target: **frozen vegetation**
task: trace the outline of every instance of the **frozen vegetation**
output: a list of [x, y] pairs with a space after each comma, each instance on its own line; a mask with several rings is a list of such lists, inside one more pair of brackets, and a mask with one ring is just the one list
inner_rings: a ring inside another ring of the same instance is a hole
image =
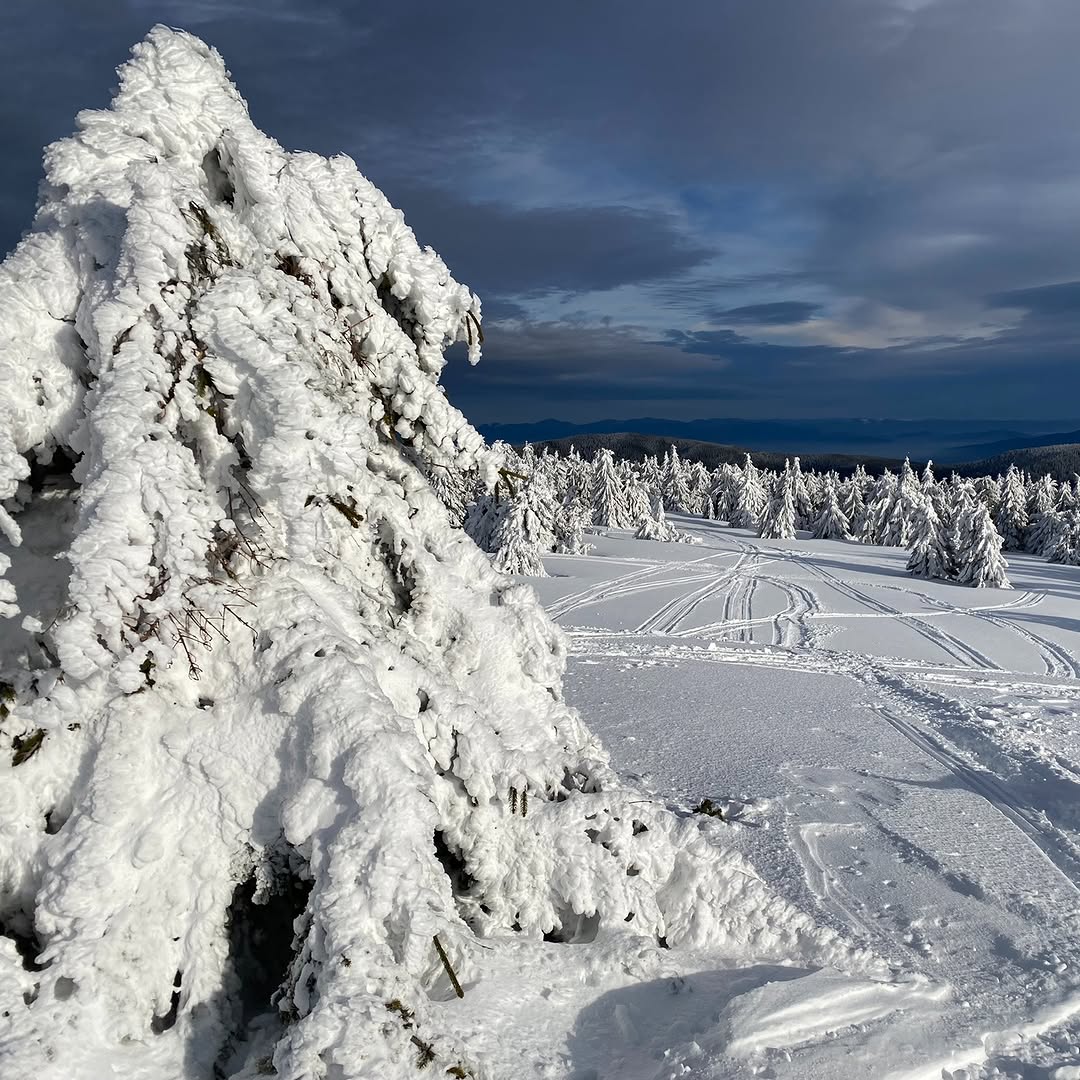
[[[287, 152], [255, 128], [217, 53], [190, 35], [158, 27], [134, 50], [110, 109], [80, 114], [75, 135], [48, 148], [37, 217], [0, 270], [0, 1067], [3, 1080], [411, 1078], [661, 1080], [679, 1077], [993, 1076], [1015, 1069], [1060, 1080], [1077, 1075], [1077, 801], [1075, 572], [1080, 550], [1076, 488], [1011, 472], [998, 480], [807, 472], [688, 464], [675, 451], [640, 464], [488, 447], [439, 386], [447, 347], [461, 341], [475, 363], [482, 343], [480, 303], [348, 159]], [[563, 693], [569, 641], [570, 698], [587, 706], [614, 744], [615, 764]]]
[[480, 359], [481, 306], [348, 159], [287, 152], [254, 127], [217, 54], [192, 36], [158, 27], [134, 50], [110, 109], [80, 114], [75, 135], [50, 146], [34, 225], [0, 270], [0, 497], [3, 501], [3, 755], [0, 759], [0, 1074], [6, 1078], [357, 1077], [568, 1075], [568, 1050], [543, 1029], [534, 995], [575, 1014], [611, 981], [664, 984], [689, 967], [764, 986], [766, 965], [797, 965], [881, 1015], [937, 993], [787, 900], [757, 873], [711, 818], [683, 814], [612, 770], [605, 752], [562, 696], [565, 642], [528, 587], [504, 576], [452, 522], [460, 483], [500, 492], [485, 520], [504, 568], [537, 571], [535, 549], [584, 546], [575, 500], [522, 487], [441, 392], [444, 348], [460, 340]]

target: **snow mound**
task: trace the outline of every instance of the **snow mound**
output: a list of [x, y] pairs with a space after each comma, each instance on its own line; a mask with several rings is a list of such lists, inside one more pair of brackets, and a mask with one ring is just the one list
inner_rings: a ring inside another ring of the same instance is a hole
[[454, 1036], [453, 995], [434, 937], [466, 987], [487, 951], [543, 936], [572, 955], [602, 932], [627, 954], [691, 945], [737, 961], [782, 959], [874, 973], [877, 963], [777, 897], [743, 859], [615, 776], [600, 745], [561, 699], [565, 644], [528, 587], [507, 580], [448, 518], [427, 479], [440, 470], [493, 483], [500, 463], [438, 385], [446, 347], [459, 340], [479, 359], [480, 304], [348, 159], [287, 152], [255, 128], [217, 53], [189, 34], [158, 27], [135, 49], [110, 110], [80, 114], [77, 134], [50, 147], [35, 225], [0, 269], [0, 519], [2, 724], [0, 850], [0, 1073], [7, 1077], [331, 1077], [410, 1076], [431, 1060], [454, 1075], [489, 1076], [482, 1050]]

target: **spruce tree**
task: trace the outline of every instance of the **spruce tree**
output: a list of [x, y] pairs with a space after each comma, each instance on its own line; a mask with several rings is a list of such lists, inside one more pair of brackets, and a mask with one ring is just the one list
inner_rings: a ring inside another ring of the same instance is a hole
[[930, 493], [924, 489], [920, 494], [913, 525], [909, 559], [906, 567], [915, 577], [946, 580], [954, 577], [955, 571], [946, 531], [937, 515]]
[[757, 530], [767, 503], [767, 494], [760, 472], [754, 464], [750, 454], [747, 454], [740, 474], [737, 480], [734, 505], [730, 523], [733, 527]]
[[840, 504], [837, 488], [837, 477], [835, 473], [829, 473], [824, 479], [822, 505], [820, 513], [812, 528], [812, 534], [815, 539], [850, 539], [849, 521]]
[[1004, 549], [1008, 551], [1021, 551], [1025, 549], [1026, 534], [1029, 524], [1027, 505], [1027, 494], [1022, 476], [1014, 464], [1011, 464], [1003, 484], [996, 514], [994, 518], [996, 528], [1002, 538]]
[[634, 524], [630, 519], [626, 503], [626, 493], [611, 451], [607, 448], [601, 448], [593, 461], [592, 474], [592, 522], [599, 526], [613, 528], [629, 528]]
[[[566, 642], [528, 588], [507, 579], [448, 519], [428, 480], [437, 464], [494, 486], [501, 461], [443, 393], [445, 351], [459, 340], [480, 360], [481, 304], [348, 158], [289, 152], [257, 130], [218, 53], [186, 34], [158, 27], [137, 47], [110, 108], [79, 114], [77, 134], [49, 147], [34, 225], [0, 267], [0, 553], [5, 630], [0, 833], [0, 1075], [20, 1080], [123, 1075], [148, 1080], [220, 1076], [404, 1080], [421, 1075], [508, 1076], [489, 1035], [518, 1025], [519, 1010], [488, 993], [483, 1031], [443, 999], [444, 964], [465, 983], [529, 981], [525, 967], [590, 915], [599, 940], [574, 944], [582, 969], [653, 972], [749, 943], [770, 962], [868, 971], [871, 962], [774, 893], [740, 856], [615, 772], [599, 742], [562, 697]], [[47, 588], [24, 575], [21, 529], [45, 515], [69, 532]], [[31, 467], [79, 460], [47, 493], [26, 483]], [[529, 536], [527, 491], [517, 490], [520, 523]]]
[[790, 464], [786, 461], [784, 471], [774, 479], [769, 500], [761, 517], [758, 533], [759, 537], [771, 539], [794, 539], [796, 535], [795, 525], [794, 480]]
[[977, 500], [971, 509], [966, 530], [968, 546], [961, 553], [956, 579], [961, 584], [979, 588], [985, 587], [1007, 589], [1011, 588], [1007, 575], [1007, 563], [1002, 554], [1002, 539], [995, 527], [989, 511], [981, 500]]

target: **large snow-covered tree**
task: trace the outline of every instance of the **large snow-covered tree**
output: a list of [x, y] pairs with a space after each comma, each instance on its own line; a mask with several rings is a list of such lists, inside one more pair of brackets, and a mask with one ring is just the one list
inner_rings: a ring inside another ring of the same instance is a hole
[[442, 467], [494, 482], [499, 462], [439, 387], [445, 347], [462, 338], [479, 359], [480, 306], [349, 159], [287, 152], [255, 128], [218, 55], [190, 35], [157, 27], [135, 50], [110, 109], [80, 114], [77, 134], [50, 147], [34, 227], [0, 269], [0, 490], [6, 534], [0, 562], [17, 564], [4, 589], [0, 855], [0, 1076], [79, 1080], [117, 1074], [160, 1080], [213, 1077], [409, 1077], [434, 1059], [439, 1074], [492, 1076], [493, 1042], [462, 1029], [434, 935], [463, 983], [529, 965], [550, 940], [598, 941], [599, 963], [645, 974], [665, 944], [855, 968], [870, 961], [778, 899], [734, 852], [721, 852], [697, 825], [616, 778], [597, 742], [561, 697], [564, 641], [527, 588], [499, 574], [469, 538], [452, 527], [426, 476]]

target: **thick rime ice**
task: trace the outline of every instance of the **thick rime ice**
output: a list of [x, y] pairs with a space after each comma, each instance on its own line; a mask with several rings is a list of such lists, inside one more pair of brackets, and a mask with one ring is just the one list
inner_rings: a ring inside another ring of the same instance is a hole
[[494, 483], [499, 461], [445, 397], [438, 381], [447, 345], [462, 339], [479, 358], [480, 305], [348, 159], [287, 152], [255, 129], [217, 54], [193, 37], [158, 27], [135, 50], [110, 110], [80, 114], [77, 134], [50, 147], [35, 226], [0, 270], [0, 485], [6, 627], [0, 771], [0, 1074], [11, 1078], [276, 1076], [408, 1077], [433, 1054], [440, 1074], [490, 1076], [483, 1046], [458, 1042], [434, 934], [463, 984], [481, 976], [485, 957], [512, 956], [522, 942], [599, 940], [611, 962], [632, 969], [642, 950], [700, 946], [734, 962], [773, 957], [877, 972], [877, 963], [777, 898], [737, 854], [721, 852], [694, 818], [680, 818], [615, 777], [600, 746], [561, 699], [564, 643], [528, 588], [499, 575], [470, 539], [453, 529], [425, 477], [440, 469]]

